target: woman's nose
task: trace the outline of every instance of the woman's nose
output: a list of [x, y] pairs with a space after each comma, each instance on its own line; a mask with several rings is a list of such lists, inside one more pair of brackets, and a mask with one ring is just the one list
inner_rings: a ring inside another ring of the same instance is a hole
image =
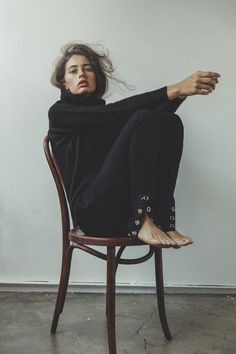
[[85, 72], [83, 70], [79, 70], [78, 73], [79, 74], [79, 78], [84, 77], [85, 77]]

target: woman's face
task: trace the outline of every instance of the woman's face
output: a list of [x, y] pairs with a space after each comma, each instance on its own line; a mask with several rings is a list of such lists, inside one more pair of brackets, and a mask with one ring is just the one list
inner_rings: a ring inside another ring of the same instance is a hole
[[67, 62], [65, 67], [64, 84], [65, 88], [73, 94], [79, 95], [82, 94], [89, 96], [96, 90], [96, 78], [94, 70], [88, 59], [82, 55], [73, 55]]

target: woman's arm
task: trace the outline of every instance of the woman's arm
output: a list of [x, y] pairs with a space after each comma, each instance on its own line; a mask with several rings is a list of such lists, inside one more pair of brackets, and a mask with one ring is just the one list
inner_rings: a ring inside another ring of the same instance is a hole
[[124, 122], [128, 120], [133, 112], [138, 109], [152, 109], [169, 101], [167, 94], [167, 87], [162, 87], [164, 88], [129, 97], [119, 101], [105, 105], [93, 106], [84, 106], [72, 103], [61, 101], [56, 102], [49, 110], [50, 127], [59, 130], [63, 129], [63, 131], [74, 131], [83, 128], [92, 128], [101, 127], [107, 124], [113, 124], [117, 121]]
[[116, 122], [123, 123], [127, 121], [132, 113], [138, 109], [154, 109], [158, 111], [167, 111], [174, 112], [183, 101], [185, 97], [197, 94], [207, 95], [214, 90], [220, 74], [212, 72], [203, 72], [199, 71], [180, 82], [152, 91], [132, 96], [116, 102], [105, 105], [97, 106], [83, 106], [67, 102], [59, 101], [50, 108], [49, 112], [50, 128], [69, 133], [84, 128], [92, 128], [101, 127], [108, 124], [113, 124]]

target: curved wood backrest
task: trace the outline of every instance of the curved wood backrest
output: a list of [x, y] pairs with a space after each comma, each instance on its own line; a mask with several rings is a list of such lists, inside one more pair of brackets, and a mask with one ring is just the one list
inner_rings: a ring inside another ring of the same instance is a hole
[[69, 241], [68, 234], [70, 230], [70, 221], [68, 205], [66, 195], [63, 184], [60, 172], [58, 168], [55, 160], [53, 157], [51, 150], [50, 142], [48, 137], [47, 135], [44, 139], [43, 144], [44, 151], [48, 164], [53, 176], [57, 189], [60, 204], [61, 214], [62, 227], [63, 239], [63, 245], [68, 245]]

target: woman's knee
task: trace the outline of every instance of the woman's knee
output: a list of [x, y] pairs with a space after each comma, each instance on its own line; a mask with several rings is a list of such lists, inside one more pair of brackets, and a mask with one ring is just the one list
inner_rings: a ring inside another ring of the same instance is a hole
[[184, 130], [183, 122], [182, 121], [180, 117], [180, 116], [175, 113], [171, 113], [167, 112], [162, 115], [161, 116], [161, 125], [162, 127], [166, 127], [170, 129], [176, 129], [183, 132]]

